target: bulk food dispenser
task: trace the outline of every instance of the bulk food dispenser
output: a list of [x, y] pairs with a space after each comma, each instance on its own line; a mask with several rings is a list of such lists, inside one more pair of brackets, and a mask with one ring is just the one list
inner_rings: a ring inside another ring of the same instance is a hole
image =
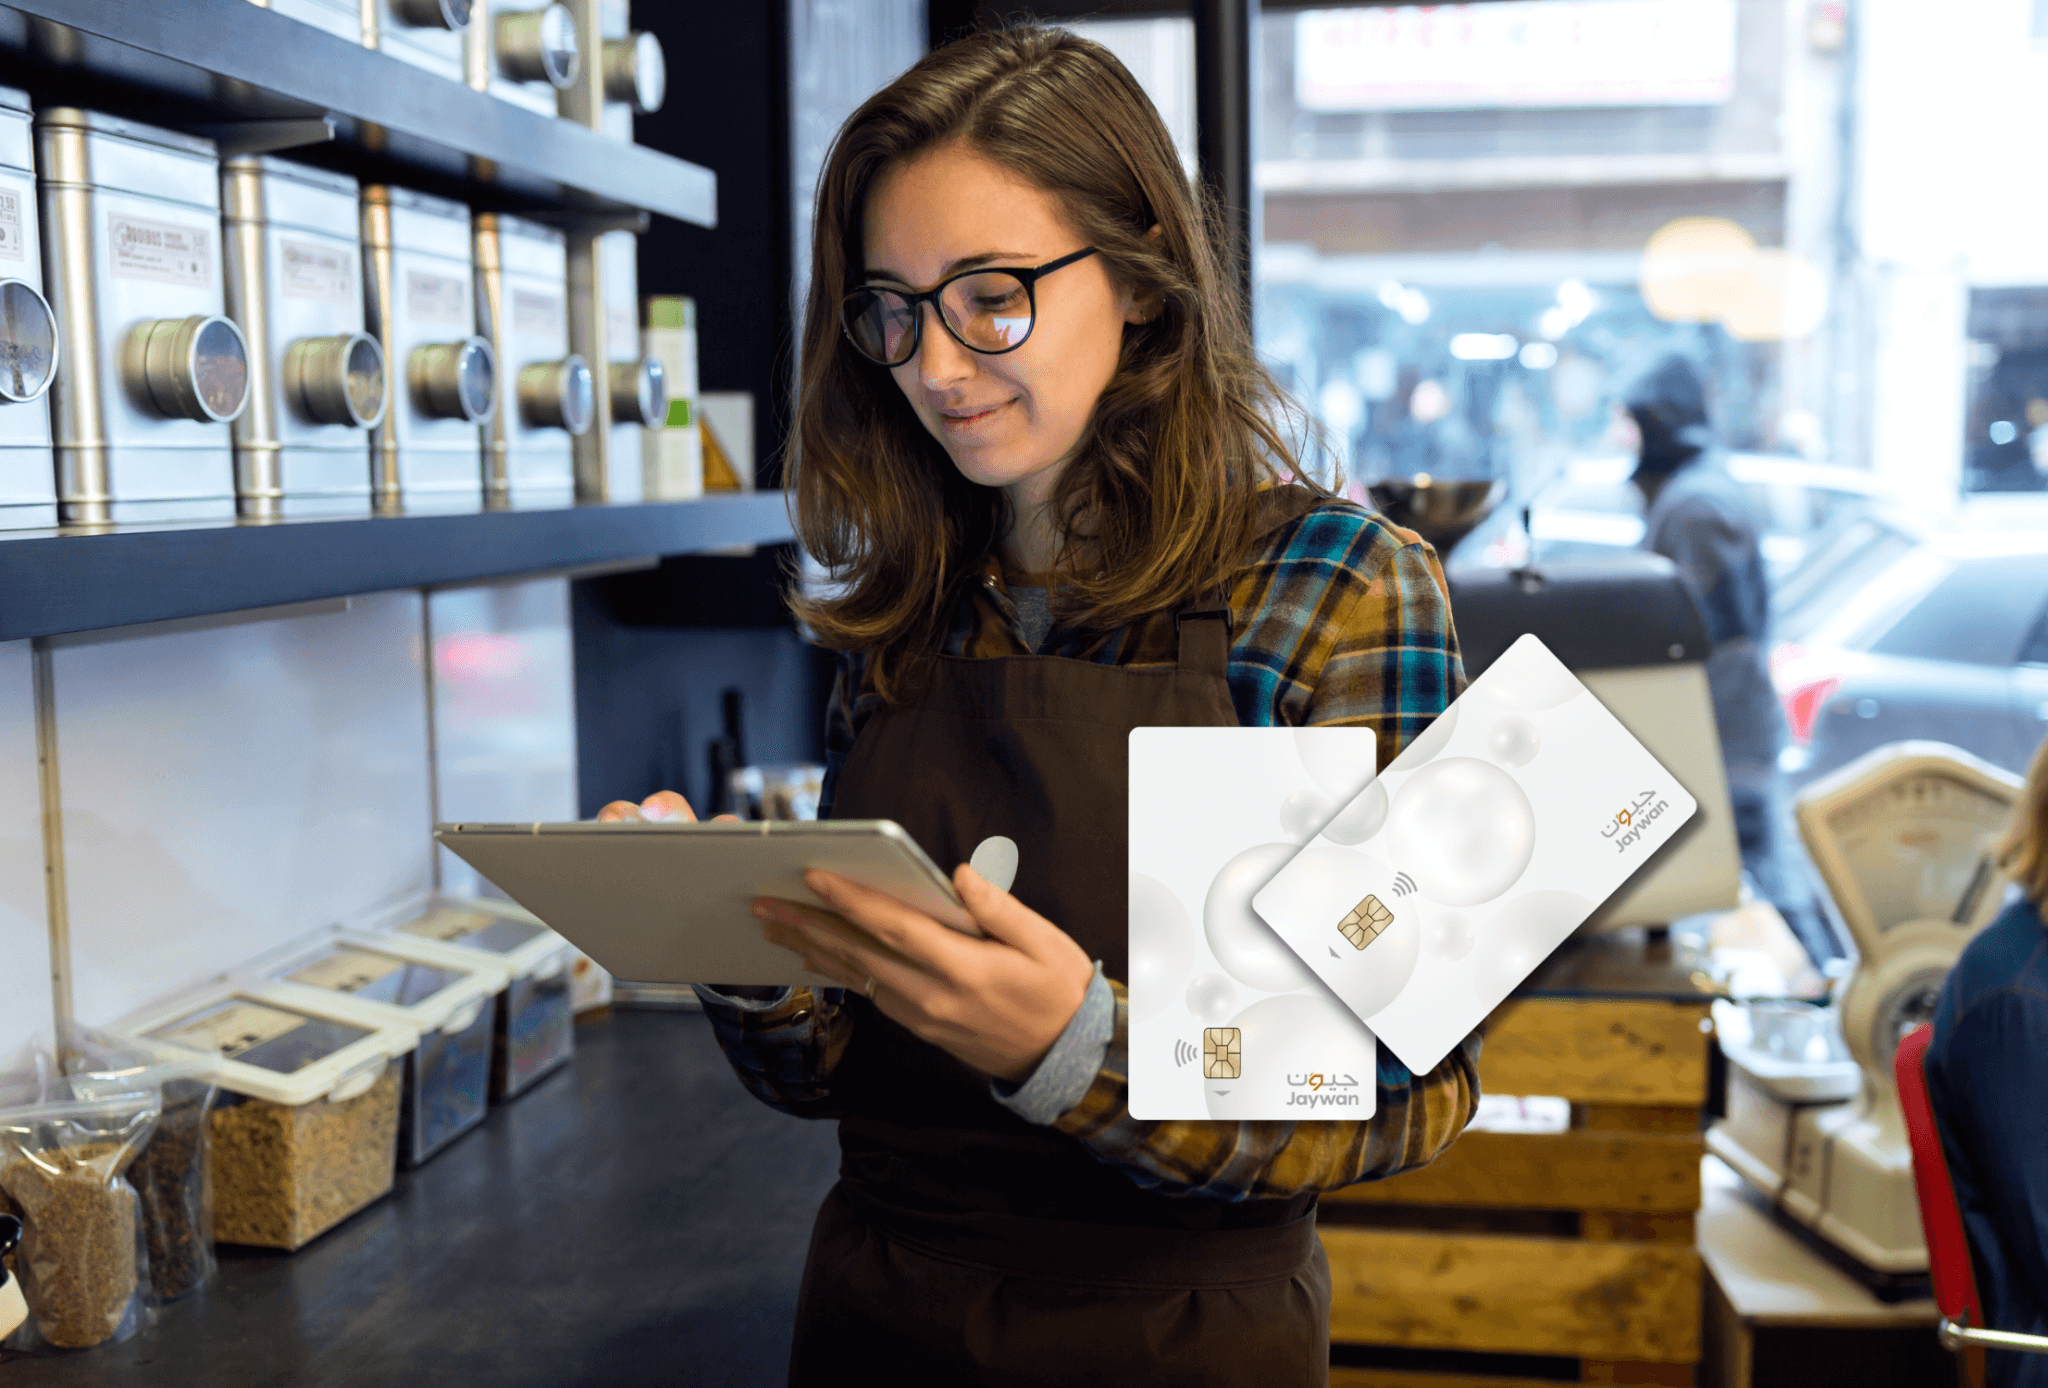
[[464, 81], [464, 41], [477, 5], [474, 0], [362, 0], [362, 42], [401, 60], [459, 82]]
[[408, 1024], [346, 1015], [325, 1001], [270, 986], [223, 985], [150, 1010], [117, 1028], [119, 1032], [207, 1057], [222, 1093], [209, 1116], [215, 1240], [295, 1250], [393, 1189], [403, 1058], [419, 1046], [419, 1033]]
[[382, 348], [390, 385], [384, 419], [371, 433], [372, 496], [378, 510], [474, 510], [482, 501], [481, 426], [495, 414], [497, 401], [497, 364], [491, 345], [475, 332], [470, 214], [462, 204], [374, 184], [363, 189], [361, 207], [367, 326]]
[[377, 341], [365, 332], [357, 185], [353, 178], [265, 156], [243, 156], [226, 161], [222, 173], [228, 314], [242, 326], [249, 345], [250, 403], [233, 425], [238, 508], [247, 517], [358, 513], [370, 510], [369, 430], [382, 421], [387, 398], [385, 359]]
[[489, 504], [568, 505], [574, 502], [573, 438], [591, 429], [596, 406], [592, 369], [582, 356], [569, 352], [565, 238], [561, 232], [511, 215], [482, 213], [475, 215], [473, 245], [481, 300], [479, 322], [500, 364], [497, 410], [484, 427], [485, 487]]
[[31, 119], [26, 94], [0, 87], [0, 529], [51, 526], [57, 519], [49, 409], [44, 397], [54, 377], [60, 352], [54, 315], [42, 294], [42, 252], [32, 151]]
[[415, 958], [462, 968], [485, 964], [503, 968], [511, 978], [496, 1007], [491, 1084], [493, 1100], [518, 1095], [571, 1058], [574, 1042], [570, 997], [572, 945], [533, 916], [511, 902], [434, 897], [421, 912], [397, 925], [386, 938]]
[[66, 524], [228, 518], [235, 514], [230, 423], [245, 407], [249, 357], [243, 334], [225, 314], [217, 159], [212, 142], [82, 110], [60, 106], [35, 117], [45, 241], [45, 282], [69, 356], [51, 391], [60, 515]]
[[580, 54], [574, 18], [566, 6], [553, 3], [540, 8], [525, 0], [492, 0], [488, 14], [475, 14], [465, 36], [465, 73], [469, 86], [547, 116], [557, 114], [558, 91], [569, 87], [580, 67]]
[[404, 1057], [398, 1129], [399, 1166], [416, 1167], [482, 1121], [488, 1112], [495, 999], [509, 981], [504, 967], [480, 959], [459, 968], [443, 960], [423, 960], [406, 951], [407, 937], [340, 932], [293, 947], [264, 974], [276, 999], [299, 1002], [372, 1027], [397, 1022], [418, 1031], [419, 1046]]

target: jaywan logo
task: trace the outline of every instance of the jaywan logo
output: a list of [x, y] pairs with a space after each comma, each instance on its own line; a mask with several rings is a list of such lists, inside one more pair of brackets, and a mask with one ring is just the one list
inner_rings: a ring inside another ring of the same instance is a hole
[[1603, 830], [1603, 835], [1616, 843], [1618, 852], [1626, 852], [1630, 846], [1641, 838], [1647, 827], [1667, 810], [1669, 803], [1655, 791], [1643, 793], [1613, 816]]
[[1332, 1072], [1310, 1072], [1286, 1075], [1287, 1083], [1292, 1091], [1287, 1100], [1288, 1105], [1310, 1108], [1323, 1107], [1360, 1107], [1359, 1081], [1351, 1075]]

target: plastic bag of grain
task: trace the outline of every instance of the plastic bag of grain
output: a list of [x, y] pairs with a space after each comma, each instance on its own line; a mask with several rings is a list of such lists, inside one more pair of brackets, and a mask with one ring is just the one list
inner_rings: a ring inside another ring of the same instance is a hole
[[80, 1098], [143, 1088], [156, 1088], [163, 1102], [155, 1130], [125, 1174], [139, 1201], [154, 1305], [166, 1305], [198, 1291], [215, 1272], [208, 1119], [217, 1091], [209, 1058], [69, 1023], [60, 1028], [60, 1048], [67, 1082]]
[[295, 1250], [391, 1191], [394, 1181], [402, 1057], [418, 1045], [418, 1033], [410, 1026], [342, 1017], [305, 1001], [278, 999], [271, 988], [218, 988], [136, 1018], [118, 1030], [209, 1058], [220, 1093], [208, 1117], [216, 1241]]
[[61, 1080], [50, 1084], [43, 1101], [0, 1110], [0, 1189], [24, 1228], [11, 1262], [31, 1315], [7, 1343], [12, 1350], [76, 1350], [127, 1338], [147, 1319], [149, 1299], [147, 1264], [137, 1196], [124, 1174], [154, 1132], [160, 1100], [153, 1088], [80, 1099]]

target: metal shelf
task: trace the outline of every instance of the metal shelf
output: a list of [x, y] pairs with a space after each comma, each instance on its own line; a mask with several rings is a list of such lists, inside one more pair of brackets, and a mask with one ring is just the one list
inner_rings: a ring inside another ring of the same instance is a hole
[[0, 6], [0, 81], [27, 89], [39, 104], [92, 105], [135, 119], [202, 134], [244, 122], [334, 120], [335, 140], [294, 150], [292, 157], [457, 198], [485, 208], [544, 213], [558, 220], [629, 222], [645, 211], [709, 227], [716, 222], [716, 178], [708, 169], [523, 109], [243, 0], [9, 0]]
[[40, 531], [0, 536], [0, 641], [228, 612], [385, 590], [460, 583], [524, 573], [585, 567], [741, 545], [783, 543], [793, 538], [783, 492], [774, 491], [680, 502], [582, 506], [540, 510], [121, 529], [98, 533]]

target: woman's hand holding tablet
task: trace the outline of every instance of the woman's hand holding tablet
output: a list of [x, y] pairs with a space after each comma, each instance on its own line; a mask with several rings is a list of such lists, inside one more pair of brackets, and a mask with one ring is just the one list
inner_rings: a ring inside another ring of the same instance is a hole
[[[833, 912], [765, 896], [752, 903], [767, 940], [798, 955], [805, 967], [870, 998], [880, 1010], [916, 1035], [983, 1073], [1014, 1082], [1027, 1079], [1079, 1008], [1093, 973], [1092, 960], [1065, 932], [963, 863], [953, 873], [954, 889], [985, 938], [970, 937], [902, 901], [833, 873], [812, 870], [804, 882]], [[600, 822], [640, 819], [695, 821], [695, 813], [681, 794], [662, 790], [640, 802], [613, 801], [598, 813]], [[714, 985], [720, 992], [743, 997], [758, 990]]]

